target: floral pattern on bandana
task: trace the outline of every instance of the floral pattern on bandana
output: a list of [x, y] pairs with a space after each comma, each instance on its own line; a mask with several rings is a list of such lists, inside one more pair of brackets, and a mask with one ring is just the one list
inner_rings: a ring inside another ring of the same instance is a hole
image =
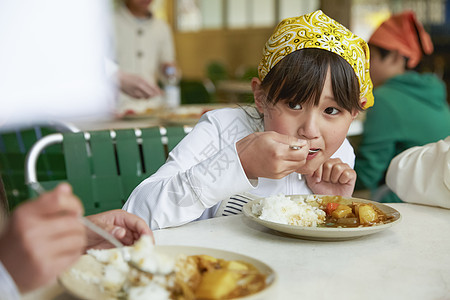
[[370, 78], [369, 69], [369, 49], [367, 43], [340, 24], [326, 15], [320, 9], [312, 13], [298, 17], [284, 19], [276, 28], [274, 32], [267, 42], [263, 51], [263, 57], [258, 68], [259, 77], [262, 81], [272, 68], [287, 55], [298, 50], [308, 48], [314, 48], [323, 49], [338, 54], [350, 64], [355, 72], [359, 82], [360, 88], [360, 97], [367, 97], [367, 102], [364, 108], [372, 106], [374, 101], [372, 90], [373, 86]]

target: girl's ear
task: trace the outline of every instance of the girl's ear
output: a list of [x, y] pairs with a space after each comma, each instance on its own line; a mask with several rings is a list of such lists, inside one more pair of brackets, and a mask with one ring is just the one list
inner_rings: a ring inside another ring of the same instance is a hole
[[251, 85], [254, 96], [255, 104], [259, 112], [262, 114], [264, 113], [264, 109], [265, 99], [264, 92], [261, 87], [261, 82], [259, 78], [254, 77], [253, 79], [252, 77]]
[[[365, 97], [364, 97], [360, 99], [360, 103], [361, 107], [365, 107], [365, 106], [367, 102], [367, 98]], [[360, 111], [356, 109], [355, 108], [352, 112], [352, 118], [355, 119], [358, 115]]]
[[362, 108], [363, 106], [363, 109], [366, 105], [367, 103], [367, 99], [368, 98], [364, 97], [360, 99], [360, 104]]

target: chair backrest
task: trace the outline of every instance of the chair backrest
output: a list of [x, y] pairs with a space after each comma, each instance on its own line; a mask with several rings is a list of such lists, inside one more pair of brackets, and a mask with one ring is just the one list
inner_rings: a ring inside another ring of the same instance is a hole
[[[0, 132], [0, 171], [4, 184], [6, 196], [11, 210], [18, 204], [28, 198], [28, 190], [25, 184], [25, 174], [24, 172], [26, 155], [36, 141], [45, 136], [57, 132], [75, 132], [79, 129], [70, 124], [54, 122], [25, 127], [10, 131]], [[47, 180], [57, 180], [65, 177], [65, 171], [64, 160], [60, 144], [47, 148], [37, 163], [37, 168], [39, 175]]]
[[[55, 134], [45, 137], [36, 143], [27, 156], [26, 183], [39, 181], [45, 189], [50, 189], [56, 186], [60, 181], [68, 181], [72, 186], [74, 192], [83, 202], [86, 214], [91, 214], [113, 209], [121, 208], [134, 188], [143, 180], [155, 172], [166, 161], [169, 150], [186, 135], [183, 125], [175, 128], [154, 127], [137, 129], [106, 130], [74, 133]], [[41, 181], [36, 174], [35, 162], [43, 149], [56, 143], [62, 143], [67, 177], [63, 180]], [[30, 195], [34, 195], [34, 191], [30, 190]]]
[[2, 179], [0, 176], [0, 232], [2, 231], [3, 227], [3, 225], [5, 222], [9, 213], [9, 207]]
[[163, 128], [164, 136], [168, 139], [164, 141], [166, 145], [167, 143], [167, 154], [171, 151], [172, 151], [175, 146], [192, 130], [192, 128], [188, 126], [171, 126]]

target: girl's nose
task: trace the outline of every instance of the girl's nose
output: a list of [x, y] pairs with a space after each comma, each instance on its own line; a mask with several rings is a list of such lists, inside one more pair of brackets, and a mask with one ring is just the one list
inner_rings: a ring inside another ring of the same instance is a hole
[[308, 115], [299, 126], [297, 133], [298, 133], [299, 137], [305, 139], [309, 140], [314, 139], [319, 137], [320, 135], [318, 120], [314, 115]]

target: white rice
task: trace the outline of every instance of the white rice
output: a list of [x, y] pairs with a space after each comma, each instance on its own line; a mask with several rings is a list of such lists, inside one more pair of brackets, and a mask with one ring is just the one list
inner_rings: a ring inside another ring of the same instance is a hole
[[151, 278], [129, 267], [128, 263], [123, 259], [121, 250], [116, 248], [104, 250], [89, 250], [88, 254], [94, 257], [100, 262], [104, 264], [103, 269], [103, 276], [97, 279], [81, 274], [75, 274], [91, 283], [95, 280], [105, 290], [114, 292], [118, 292], [121, 290], [127, 294], [127, 299], [133, 300], [146, 299], [158, 300], [162, 299], [166, 300], [170, 299], [170, 292], [166, 289], [173, 286], [173, 279], [165, 277], [175, 270], [175, 258], [156, 251], [151, 236], [143, 235], [133, 246], [124, 248], [130, 254], [132, 262], [137, 265], [143, 270], [154, 274]]
[[167, 275], [174, 271], [175, 263], [175, 259], [164, 254], [159, 252], [155, 251], [152, 238], [146, 235], [141, 237], [130, 249], [129, 253], [130, 253], [132, 262], [136, 265], [142, 270], [150, 273], [157, 274], [162, 274]]
[[252, 213], [259, 217], [261, 219], [282, 224], [302, 226], [307, 227], [314, 227], [325, 222], [325, 212], [318, 207], [318, 203], [319, 199], [313, 196], [306, 196], [291, 198], [281, 194], [263, 198], [252, 206]]
[[132, 287], [128, 290], [128, 299], [133, 300], [149, 300], [147, 299], [156, 300], [165, 300], [170, 299], [170, 292], [167, 290], [162, 286], [154, 282], [150, 282], [150, 283], [144, 286], [140, 286]]
[[114, 291], [118, 291], [127, 279], [127, 275], [129, 271], [129, 265], [123, 259], [120, 249], [116, 248], [105, 250], [91, 249], [86, 252], [95, 258], [95, 259], [104, 264], [103, 271], [103, 276], [100, 285], [106, 290]]

